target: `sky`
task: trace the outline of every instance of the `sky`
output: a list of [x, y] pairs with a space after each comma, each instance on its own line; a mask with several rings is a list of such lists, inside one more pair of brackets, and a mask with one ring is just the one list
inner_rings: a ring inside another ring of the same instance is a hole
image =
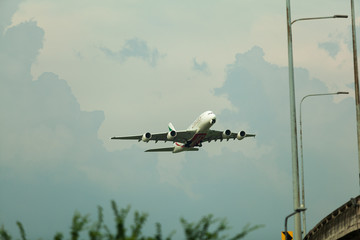
[[[145, 231], [151, 234], [155, 232], [155, 222], [161, 222], [164, 233], [177, 232], [173, 239], [184, 239], [179, 218], [195, 221], [210, 213], [220, 218], [227, 218], [231, 227], [230, 234], [238, 233], [247, 223], [266, 225], [248, 235], [246, 239], [279, 239], [284, 226], [284, 218], [293, 211], [289, 97], [287, 57], [286, 2], [259, 0], [255, 6], [251, 0], [233, 1], [176, 1], [112, 0], [102, 1], [0, 0], [0, 108], [2, 112], [0, 120], [0, 223], [15, 236], [19, 236], [16, 221], [22, 222], [29, 237], [48, 239], [59, 231], [68, 234], [72, 216], [76, 210], [96, 220], [97, 205], [103, 206], [107, 221], [111, 224], [112, 214], [109, 201], [114, 200], [122, 207], [129, 205], [135, 210], [150, 213]], [[296, 22], [293, 26], [293, 40], [297, 113], [301, 98], [307, 94], [349, 91], [350, 95], [307, 98], [302, 109], [307, 220], [308, 231], [329, 213], [359, 193], [353, 70], [350, 18]], [[169, 143], [150, 143], [109, 140], [114, 136], [141, 134], [167, 131], [167, 123], [172, 122], [177, 130], [186, 129], [203, 111], [212, 110], [217, 116], [217, 122], [213, 128], [219, 130], [244, 131], [256, 134], [256, 138], [209, 144], [205, 143], [200, 151], [176, 154], [164, 153], [143, 153], [147, 148], [168, 147]], [[350, 1], [326, 0], [295, 0], [291, 3], [292, 19], [340, 14], [350, 15]], [[357, 39], [360, 39], [360, 2], [356, 2]], [[293, 221], [289, 221], [289, 229], [293, 229]]]

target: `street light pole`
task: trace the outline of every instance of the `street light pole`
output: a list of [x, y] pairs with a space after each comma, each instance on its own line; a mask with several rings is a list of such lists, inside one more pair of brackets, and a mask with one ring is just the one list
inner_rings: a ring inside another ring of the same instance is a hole
[[[292, 24], [297, 21], [304, 20], [324, 19], [331, 18], [347, 18], [347, 15], [335, 15], [327, 17], [304, 18], [291, 21], [291, 17], [290, 0], [286, 0], [287, 22], [288, 46], [288, 57], [289, 79], [289, 86], [290, 108], [290, 124], [291, 138], [292, 160], [292, 166], [293, 188], [293, 203], [294, 209], [298, 209], [300, 205], [299, 173], [298, 156], [297, 130], [296, 116], [295, 95], [294, 73], [293, 58], [292, 33]], [[301, 240], [301, 223], [300, 214], [295, 214], [294, 234], [295, 240]], [[359, 159], [359, 165], [360, 161]], [[360, 165], [359, 166], [360, 171]]]
[[360, 184], [360, 105], [359, 86], [358, 65], [357, 55], [356, 34], [355, 19], [354, 0], [351, 0], [351, 6], [352, 26], [352, 32], [353, 52], [354, 72], [355, 92], [356, 111], [357, 127], [358, 150], [358, 154], [359, 174], [359, 186]]
[[[299, 178], [298, 159], [297, 137], [297, 133], [295, 97], [294, 75], [293, 58], [292, 35], [291, 21], [291, 17], [290, 0], [286, 0], [287, 20], [288, 47], [288, 57], [289, 79], [289, 85], [290, 107], [290, 124], [291, 138], [292, 160], [292, 166], [293, 188], [293, 203], [294, 209], [298, 209], [300, 204]], [[301, 221], [299, 212], [294, 212], [295, 216], [294, 233], [295, 240], [301, 240]]]
[[[328, 93], [314, 94], [310, 94], [303, 97], [300, 103], [300, 108], [299, 119], [300, 128], [299, 133], [300, 131], [300, 164], [301, 184], [301, 205], [305, 207], [305, 194], [304, 175], [304, 170], [303, 151], [302, 131], [302, 104], [304, 100], [308, 97], [321, 96], [332, 95], [345, 94], [349, 94], [349, 92], [336, 92], [332, 93]], [[302, 214], [303, 235], [304, 237], [306, 234], [306, 215], [304, 211]]]

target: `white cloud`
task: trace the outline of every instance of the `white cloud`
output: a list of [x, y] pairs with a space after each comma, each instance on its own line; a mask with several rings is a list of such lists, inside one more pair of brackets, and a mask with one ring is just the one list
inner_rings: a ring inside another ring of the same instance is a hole
[[117, 52], [115, 52], [105, 47], [101, 47], [100, 49], [104, 54], [112, 59], [119, 61], [121, 63], [132, 57], [135, 58], [139, 58], [143, 60], [149, 64], [150, 66], [155, 67], [160, 57], [159, 51], [155, 48], [154, 49], [150, 49], [146, 42], [137, 38], [133, 38], [126, 41], [125, 45]]
[[[43, 230], [35, 219], [41, 213], [47, 224], [52, 216], [58, 216], [52, 230], [58, 231], [55, 226], [66, 226], [75, 207], [86, 212], [97, 205], [114, 198], [124, 204], [133, 203], [135, 208], [149, 212], [155, 220], [175, 218], [167, 227], [172, 230], [179, 216], [195, 218], [211, 212], [220, 217], [227, 216], [231, 223], [266, 223], [267, 229], [256, 231], [248, 239], [276, 238], [283, 223], [283, 218], [292, 208], [289, 133], [288, 80], [284, 3], [262, 1], [255, 7], [253, 1], [201, 2], [173, 2], [163, 1], [156, 4], [142, 1], [82, 2], [35, 0], [24, 1], [10, 22], [10, 15], [1, 21], [2, 27], [12, 23], [0, 46], [1, 104], [6, 114], [2, 114], [1, 163], [4, 194], [0, 198], [8, 222], [23, 219], [36, 238]], [[306, 176], [309, 210], [309, 222], [313, 224], [356, 191], [357, 174], [351, 159], [355, 157], [354, 111], [352, 98], [338, 100], [336, 104], [332, 98], [309, 102], [304, 111], [304, 147], [306, 162]], [[294, 65], [304, 67], [295, 69], [297, 100], [306, 94], [316, 91], [346, 90], [351, 82], [351, 60], [346, 41], [335, 36], [344, 36], [344, 21], [330, 24], [294, 26]], [[141, 152], [152, 144], [108, 140], [111, 136], [165, 131], [170, 120], [177, 129], [185, 129], [204, 110], [214, 110], [219, 120], [214, 128], [246, 131], [257, 134], [256, 139], [208, 144], [196, 153], [173, 155], [151, 155]], [[338, 1], [326, 1], [326, 9], [310, 1], [293, 4], [295, 17], [326, 12], [341, 6]], [[318, 47], [319, 42], [338, 41], [340, 49], [335, 59]], [[120, 56], [125, 48], [129, 51], [126, 60], [121, 63], [111, 60], [98, 47], [104, 46]], [[199, 65], [211, 67], [211, 74], [200, 74], [190, 67], [195, 55]], [[167, 57], [162, 59], [151, 56], [155, 52]], [[127, 41], [136, 38], [136, 46], [130, 46]], [[334, 184], [334, 175], [339, 176], [339, 185]], [[139, 53], [135, 51], [139, 45], [143, 47]], [[15, 12], [15, 4], [8, 12]], [[24, 167], [27, 160], [32, 167]], [[319, 202], [320, 197], [327, 205]]]
[[335, 42], [324, 42], [319, 44], [319, 47], [322, 48], [327, 51], [329, 55], [333, 58], [335, 58], [338, 53], [340, 49], [339, 45]]
[[[258, 47], [254, 48], [244, 53], [237, 53], [235, 63], [228, 65], [226, 81], [223, 86], [215, 91], [216, 95], [226, 93], [227, 97], [239, 111], [235, 112], [226, 111], [221, 114], [221, 118], [226, 120], [227, 125], [232, 125], [241, 120], [248, 122], [250, 129], [256, 130], [256, 148], [259, 152], [264, 151], [260, 156], [253, 152], [241, 151], [249, 160], [255, 161], [256, 171], [264, 171], [265, 177], [272, 187], [280, 191], [283, 179], [290, 175], [290, 149], [289, 118], [287, 68], [278, 66], [265, 61], [262, 49]], [[348, 98], [344, 100], [335, 102], [332, 97], [324, 98], [311, 99], [311, 105], [304, 105], [303, 112], [305, 166], [309, 166], [305, 169], [308, 195], [308, 206], [318, 211], [308, 213], [308, 225], [313, 226], [321, 217], [326, 215], [329, 210], [339, 202], [346, 200], [349, 195], [354, 194], [357, 173], [353, 170], [351, 174], [346, 174], [349, 187], [326, 185], [326, 181], [332, 181], [330, 176], [324, 173], [330, 171], [338, 171], [345, 172], [349, 170], [348, 166], [354, 163], [340, 161], [340, 159], [355, 159], [355, 112], [353, 98]], [[325, 93], [329, 91], [324, 83], [317, 79], [311, 79], [309, 72], [305, 69], [295, 69], [297, 102], [305, 95], [311, 93]], [[343, 200], [335, 201], [323, 208], [315, 199], [320, 186], [312, 187], [311, 183], [316, 182], [319, 176], [326, 175], [330, 179], [321, 181], [322, 194], [327, 195], [331, 192], [339, 192], [339, 197]], [[335, 128], [338, 135], [333, 136]], [[347, 141], [343, 144], [339, 144], [339, 141]], [[332, 164], [337, 165], [336, 170]], [[345, 155], [340, 157], [340, 152]]]
[[22, 1], [20, 0], [15, 0], [13, 1], [2, 1], [0, 4], [0, 32], [3, 33], [3, 32], [7, 26], [9, 26], [11, 23], [11, 19], [13, 14], [17, 11], [19, 3]]
[[192, 69], [195, 71], [204, 72], [202, 73], [209, 74], [208, 64], [204, 61], [205, 62], [199, 63], [197, 62], [196, 58], [193, 58], [193, 64]]
[[160, 181], [167, 183], [174, 187], [182, 189], [190, 198], [195, 199], [199, 199], [199, 194], [193, 192], [191, 185], [193, 184], [181, 174], [184, 166], [185, 158], [184, 154], [168, 155], [170, 154], [158, 154], [158, 158], [157, 169], [160, 177]]

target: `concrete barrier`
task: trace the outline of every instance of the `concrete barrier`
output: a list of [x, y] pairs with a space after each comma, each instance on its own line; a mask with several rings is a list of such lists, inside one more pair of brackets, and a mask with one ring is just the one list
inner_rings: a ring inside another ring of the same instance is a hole
[[308, 233], [305, 237], [304, 240], [360, 240], [360, 195], [355, 198], [353, 198], [349, 201], [335, 210], [322, 220], [311, 230]]

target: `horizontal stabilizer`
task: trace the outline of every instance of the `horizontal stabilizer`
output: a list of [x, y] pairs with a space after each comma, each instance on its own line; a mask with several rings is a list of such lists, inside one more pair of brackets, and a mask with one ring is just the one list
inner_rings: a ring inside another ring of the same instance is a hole
[[184, 151], [199, 151], [199, 149], [197, 148], [188, 148]]
[[245, 137], [255, 137], [257, 135], [253, 134], [246, 134]]
[[[174, 147], [167, 147], [169, 148], [165, 148], [149, 149], [144, 152], [173, 152], [174, 154]], [[196, 148], [186, 148], [184, 149], [180, 151], [197, 151], [200, 149]], [[175, 153], [178, 152], [177, 150]]]
[[144, 152], [173, 152], [174, 148], [175, 147], [167, 147], [169, 148], [164, 148], [150, 149], [149, 149]]

